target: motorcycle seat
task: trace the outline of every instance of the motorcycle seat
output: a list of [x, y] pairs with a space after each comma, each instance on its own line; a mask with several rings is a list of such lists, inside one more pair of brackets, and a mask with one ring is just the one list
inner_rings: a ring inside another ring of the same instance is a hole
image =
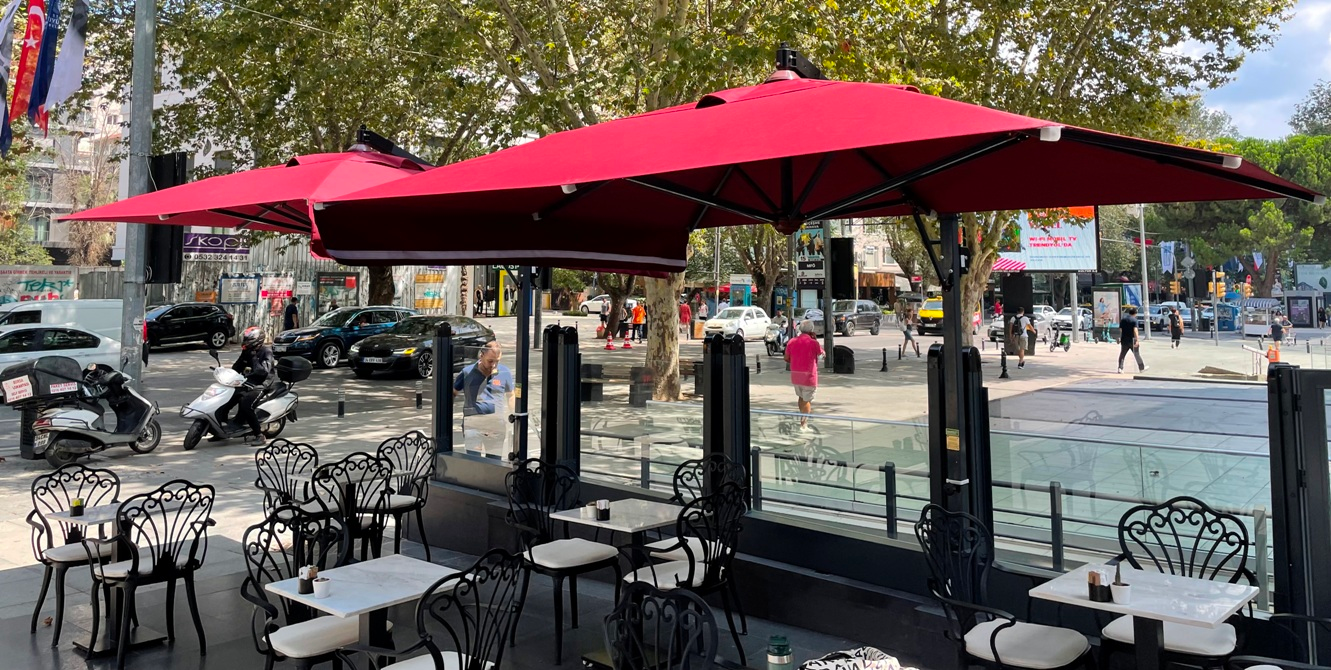
[[264, 400], [270, 400], [278, 398], [286, 394], [290, 391], [290, 386], [284, 382], [278, 382], [266, 396]]

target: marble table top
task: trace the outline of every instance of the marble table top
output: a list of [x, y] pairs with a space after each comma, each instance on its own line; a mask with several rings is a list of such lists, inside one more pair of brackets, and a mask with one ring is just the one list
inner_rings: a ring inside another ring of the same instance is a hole
[[631, 440], [650, 435], [668, 432], [674, 429], [669, 427], [632, 423], [608, 425], [596, 428], [586, 428], [581, 431], [581, 435], [626, 440]]
[[82, 516], [75, 517], [70, 515], [68, 510], [44, 515], [49, 522], [59, 522], [72, 525], [87, 526], [97, 526], [115, 521], [117, 512], [120, 507], [120, 502], [101, 505], [86, 507]]
[[1112, 581], [1115, 568], [1101, 565], [1088, 564], [1031, 589], [1030, 597], [1110, 612], [1181, 624], [1216, 628], [1258, 595], [1258, 588], [1244, 583], [1234, 583], [1177, 576], [1153, 571], [1141, 571], [1122, 566], [1122, 579], [1131, 586], [1129, 604], [1093, 602], [1088, 598], [1087, 575], [1092, 570], [1107, 571]]
[[320, 600], [312, 594], [298, 594], [298, 579], [294, 578], [266, 584], [265, 589], [269, 592], [341, 618], [356, 616], [419, 599], [432, 584], [459, 571], [454, 569], [398, 554], [321, 571], [318, 576], [329, 578], [331, 582], [330, 595]]
[[[397, 479], [414, 477], [417, 474], [412, 470], [394, 469], [391, 473], [388, 478], [393, 479]], [[305, 483], [312, 483], [313, 479], [313, 473], [292, 474], [287, 476], [293, 481]]]
[[631, 534], [674, 525], [682, 507], [668, 503], [636, 499], [610, 501], [610, 520], [600, 521], [595, 519], [595, 508], [578, 508], [552, 513], [551, 517], [558, 520], [581, 524]]

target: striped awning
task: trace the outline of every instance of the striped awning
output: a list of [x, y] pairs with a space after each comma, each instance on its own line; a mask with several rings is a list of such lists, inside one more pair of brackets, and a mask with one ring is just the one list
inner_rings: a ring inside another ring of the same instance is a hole
[[1242, 301], [1241, 307], [1248, 309], [1275, 309], [1282, 306], [1282, 301], [1275, 298], [1249, 298]]
[[1000, 257], [993, 264], [992, 270], [998, 272], [1020, 272], [1026, 270], [1027, 264], [1022, 261]]

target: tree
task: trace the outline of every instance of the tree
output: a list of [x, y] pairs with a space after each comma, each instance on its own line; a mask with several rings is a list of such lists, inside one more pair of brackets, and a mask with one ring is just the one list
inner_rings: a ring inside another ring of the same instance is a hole
[[1178, 124], [1176, 139], [1186, 144], [1208, 143], [1213, 144], [1239, 137], [1239, 133], [1230, 115], [1222, 110], [1207, 108], [1200, 96], [1192, 96], [1179, 102], [1182, 111]]
[[[70, 203], [75, 212], [115, 201], [118, 194], [121, 134], [117, 125], [108, 123], [105, 108], [93, 112], [93, 132], [85, 137], [71, 137], [72, 142], [58, 142], [55, 160], [64, 178], [56, 180], [56, 195], [59, 201]], [[88, 266], [102, 265], [108, 261], [114, 240], [115, 223], [88, 221], [72, 221], [68, 223], [71, 246], [69, 261], [71, 265]]]
[[928, 285], [937, 284], [938, 280], [932, 261], [912, 221], [904, 218], [888, 218], [869, 221], [871, 226], [873, 222], [880, 222], [889, 253], [907, 278], [920, 277], [920, 282], [911, 281], [912, 290], [923, 294]]
[[53, 261], [45, 249], [35, 242], [33, 229], [22, 222], [23, 202], [26, 198], [28, 171], [31, 157], [38, 152], [27, 133], [27, 123], [16, 123], [14, 127], [15, 138], [7, 159], [0, 161], [0, 265], [50, 265]]
[[781, 283], [788, 273], [790, 260], [788, 238], [769, 225], [730, 227], [722, 230], [722, 239], [731, 248], [736, 251], [747, 273], [752, 275], [755, 291], [762, 304], [770, 306], [774, 287]]
[[1289, 123], [1294, 132], [1301, 135], [1331, 135], [1331, 82], [1324, 80], [1319, 80], [1309, 92], [1302, 102], [1297, 105]]

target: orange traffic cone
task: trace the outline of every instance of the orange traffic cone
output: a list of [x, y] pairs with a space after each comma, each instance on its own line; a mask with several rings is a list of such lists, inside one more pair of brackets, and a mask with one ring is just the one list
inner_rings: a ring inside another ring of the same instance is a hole
[[632, 349], [632, 345], [628, 331], [626, 331], [623, 342], [622, 347], [624, 349]]
[[615, 350], [616, 348], [613, 342], [613, 335], [609, 335], [606, 339], [606, 343], [605, 350]]

